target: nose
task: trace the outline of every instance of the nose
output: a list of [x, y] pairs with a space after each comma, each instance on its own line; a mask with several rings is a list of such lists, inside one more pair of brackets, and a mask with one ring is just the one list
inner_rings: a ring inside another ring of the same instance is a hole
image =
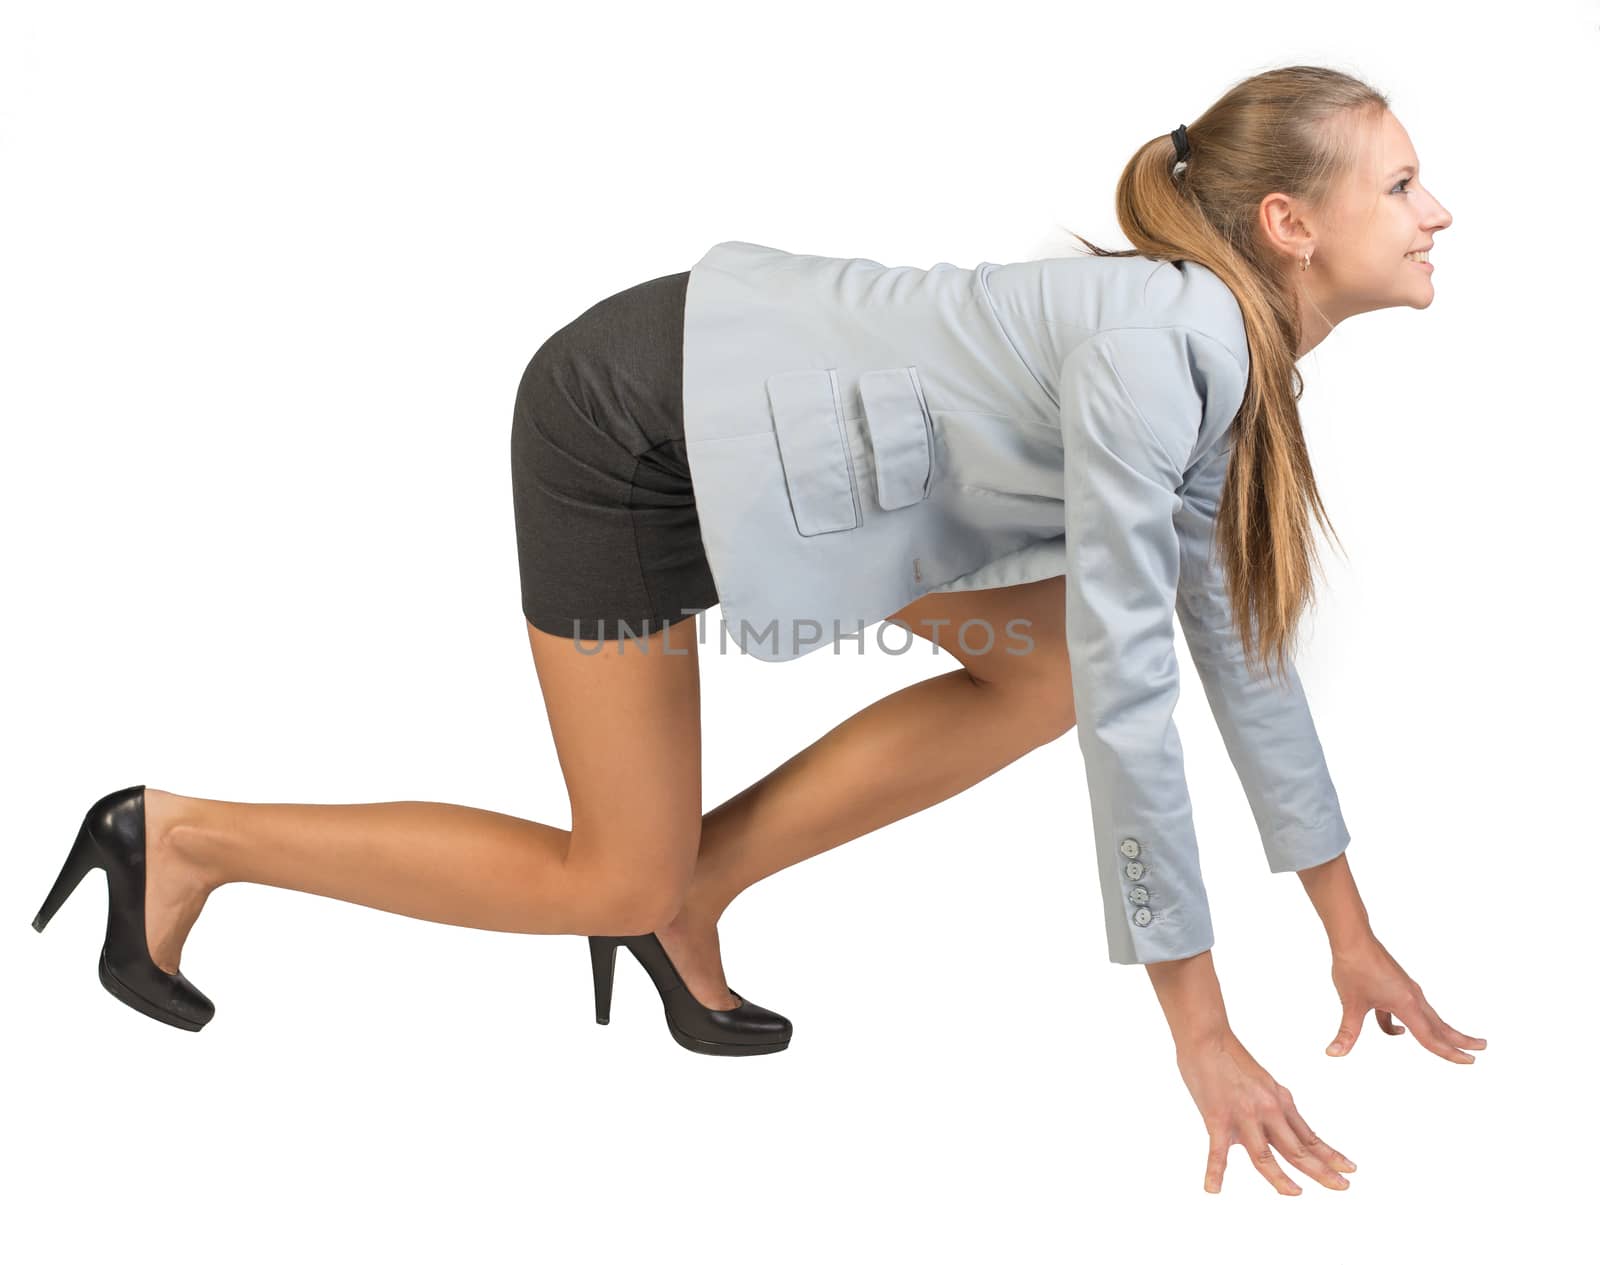
[[1449, 227], [1453, 221], [1451, 214], [1435, 197], [1433, 201], [1434, 208], [1433, 213], [1427, 220], [1427, 225], [1430, 230], [1436, 232]]

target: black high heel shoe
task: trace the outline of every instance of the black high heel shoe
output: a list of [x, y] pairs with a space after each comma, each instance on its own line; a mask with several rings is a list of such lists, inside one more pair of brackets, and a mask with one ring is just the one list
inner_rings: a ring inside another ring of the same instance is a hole
[[108, 884], [108, 915], [106, 936], [99, 963], [99, 980], [113, 996], [146, 1016], [185, 1030], [197, 1031], [214, 1016], [214, 1005], [179, 972], [170, 974], [157, 966], [149, 955], [145, 923], [145, 836], [144, 785], [109, 793], [89, 808], [59, 876], [31, 925], [40, 933], [91, 867], [105, 870]]
[[648, 973], [662, 999], [669, 1031], [680, 1045], [694, 1052], [716, 1055], [754, 1055], [780, 1051], [788, 1047], [793, 1030], [789, 1020], [738, 995], [740, 1006], [722, 1011], [703, 1006], [687, 988], [655, 934], [633, 936], [588, 936], [594, 979], [597, 1024], [608, 1024], [617, 947], [626, 946]]

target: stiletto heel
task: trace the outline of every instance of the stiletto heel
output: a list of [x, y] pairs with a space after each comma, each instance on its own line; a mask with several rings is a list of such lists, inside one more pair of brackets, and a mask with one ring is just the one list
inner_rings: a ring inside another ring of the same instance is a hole
[[604, 937], [589, 937], [589, 944], [594, 980], [596, 1023], [609, 1024], [616, 954], [618, 942]]
[[42, 932], [67, 898], [75, 889], [86, 873], [96, 865], [93, 843], [83, 827], [79, 832], [64, 864], [52, 888], [32, 922], [33, 929]]
[[58, 877], [31, 925], [41, 932], [90, 868], [102, 868], [107, 875], [108, 897], [107, 928], [98, 967], [100, 981], [113, 996], [148, 1017], [190, 1031], [200, 1030], [214, 1015], [214, 1005], [180, 972], [168, 973], [157, 966], [149, 954], [145, 922], [146, 842], [143, 785], [122, 789], [100, 798], [87, 812]]
[[740, 1004], [732, 1009], [716, 1010], [703, 1006], [686, 986], [654, 933], [636, 936], [588, 936], [594, 980], [597, 1024], [609, 1023], [616, 950], [625, 945], [646, 971], [660, 995], [670, 1033], [681, 1046], [694, 1052], [715, 1055], [754, 1055], [781, 1051], [789, 1045], [793, 1029], [788, 1019], [734, 994]]

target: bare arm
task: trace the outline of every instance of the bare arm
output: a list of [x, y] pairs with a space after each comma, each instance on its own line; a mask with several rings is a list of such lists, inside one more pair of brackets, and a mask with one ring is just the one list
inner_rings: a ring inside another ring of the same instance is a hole
[[1146, 969], [1166, 1018], [1176, 1047], [1180, 1054], [1189, 1049], [1218, 1045], [1230, 1029], [1211, 950], [1207, 950], [1188, 958], [1147, 964]]
[[[1172, 961], [1147, 964], [1147, 970], [1178, 1050], [1216, 1044], [1230, 1028], [1210, 949], [1196, 955]], [[1366, 910], [1354, 881], [1346, 853], [1341, 853], [1328, 862], [1297, 872], [1323, 924], [1334, 955], [1367, 947], [1373, 936]]]
[[1329, 861], [1298, 872], [1303, 885], [1325, 928], [1331, 950], [1336, 955], [1364, 947], [1374, 938], [1367, 912], [1356, 885], [1345, 852]]

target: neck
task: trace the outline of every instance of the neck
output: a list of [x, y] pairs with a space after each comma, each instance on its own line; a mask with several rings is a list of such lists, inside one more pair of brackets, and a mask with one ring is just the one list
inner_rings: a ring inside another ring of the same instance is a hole
[[1314, 269], [1303, 272], [1296, 266], [1291, 272], [1291, 284], [1297, 297], [1301, 331], [1300, 344], [1296, 351], [1296, 360], [1302, 358], [1323, 341], [1342, 317], [1332, 309], [1332, 296], [1324, 293], [1318, 279], [1313, 278]]

